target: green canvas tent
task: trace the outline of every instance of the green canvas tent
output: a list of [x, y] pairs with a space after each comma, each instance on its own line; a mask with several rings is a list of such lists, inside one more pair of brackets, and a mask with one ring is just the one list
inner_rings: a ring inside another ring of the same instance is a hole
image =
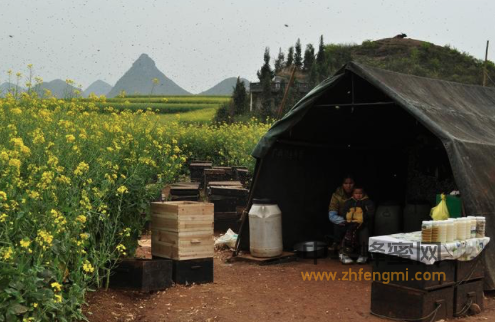
[[[454, 186], [460, 190], [466, 213], [475, 216], [486, 216], [487, 237], [495, 236], [495, 89], [425, 78], [392, 72], [353, 63], [349, 63], [333, 76], [321, 83], [291, 109], [282, 119], [275, 123], [257, 145], [252, 154], [257, 160], [252, 194], [256, 198], [269, 198], [278, 204], [283, 214], [283, 247], [290, 250], [297, 241], [320, 239], [330, 230], [327, 214], [328, 204], [332, 193], [347, 172], [353, 173], [377, 203], [393, 200], [405, 204], [411, 194], [424, 192], [420, 187], [412, 187], [411, 173], [421, 172], [427, 177], [443, 182], [451, 178]], [[495, 247], [489, 244], [486, 254], [486, 289], [495, 289]], [[241, 236], [241, 246], [246, 247], [249, 241], [249, 228], [245, 224]]]

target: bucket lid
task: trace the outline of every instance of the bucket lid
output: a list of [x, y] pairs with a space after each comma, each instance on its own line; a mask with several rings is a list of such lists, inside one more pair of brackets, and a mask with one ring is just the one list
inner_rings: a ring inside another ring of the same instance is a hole
[[274, 204], [276, 203], [271, 200], [267, 198], [254, 198], [253, 200], [253, 204], [262, 204], [266, 205], [270, 204]]

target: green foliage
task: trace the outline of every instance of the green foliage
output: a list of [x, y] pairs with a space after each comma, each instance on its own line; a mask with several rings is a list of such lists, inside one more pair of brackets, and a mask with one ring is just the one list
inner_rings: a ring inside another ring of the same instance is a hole
[[312, 68], [315, 63], [315, 50], [312, 44], [307, 44], [307, 46], [304, 54], [303, 69], [305, 72], [309, 72]]
[[325, 47], [323, 37], [323, 35], [320, 36], [320, 40], [316, 61], [316, 72], [313, 72], [316, 74], [316, 78], [315, 82], [316, 84], [321, 82], [325, 77], [324, 76], [326, 73], [326, 58]]
[[298, 38], [296, 43], [295, 46], [294, 60], [294, 64], [297, 68], [301, 69], [303, 65], [302, 50], [300, 39]]
[[272, 82], [268, 75], [266, 75], [262, 82], [261, 104], [261, 108], [258, 112], [259, 117], [263, 120], [265, 120], [269, 117], [273, 117], [274, 103], [274, 99], [272, 93]]
[[240, 77], [238, 77], [237, 80], [232, 96], [233, 105], [233, 109], [234, 115], [239, 115], [243, 114], [247, 111], [248, 99], [247, 93], [244, 82], [241, 81]]
[[294, 47], [292, 46], [290, 47], [289, 47], [287, 56], [286, 67], [289, 67], [293, 65], [294, 61]]
[[26, 95], [20, 100], [10, 97], [0, 100], [0, 163], [3, 170], [0, 175], [0, 320], [12, 321], [32, 318], [36, 321], [56, 321], [79, 320], [83, 318], [80, 308], [89, 285], [102, 286], [106, 284], [111, 269], [118, 258], [132, 253], [137, 244], [137, 237], [142, 230], [143, 218], [140, 214], [147, 213], [149, 204], [159, 193], [161, 185], [175, 181], [187, 159], [177, 144], [179, 134], [157, 127], [156, 115], [151, 112], [101, 114], [93, 104], [76, 100], [43, 100]]
[[140, 110], [145, 111], [150, 109], [157, 113], [164, 114], [189, 112], [206, 108], [212, 108], [211, 104], [175, 104], [153, 103], [132, 103], [128, 101], [124, 100], [124, 102], [103, 102], [95, 103], [96, 106], [100, 108], [104, 112], [112, 112], [116, 110], [121, 111], [125, 110], [136, 111]]
[[[61, 321], [84, 320], [81, 309], [85, 294], [90, 288], [106, 286], [110, 271], [119, 257], [132, 255], [143, 226], [144, 214], [148, 213], [150, 201], [155, 200], [163, 185], [175, 181], [183, 171], [187, 158], [213, 160], [215, 164], [247, 166], [252, 172], [255, 160], [249, 154], [270, 125], [251, 119], [244, 123], [210, 125], [184, 124], [180, 119], [188, 112], [173, 117], [169, 114], [158, 115], [149, 111], [103, 113], [95, 104], [101, 99], [83, 100], [40, 100], [35, 96], [23, 95], [22, 100], [10, 95], [5, 99], [0, 99], [0, 164], [2, 168], [0, 175], [0, 308], [0, 321]], [[206, 108], [191, 113], [210, 112], [216, 108]]]
[[268, 76], [271, 80], [274, 76], [274, 73], [270, 65], [270, 55], [269, 48], [267, 47], [265, 48], [264, 57], [264, 63], [260, 70], [256, 73], [260, 81], [262, 81]]
[[275, 61], [275, 74], [279, 73], [285, 66], [285, 61], [284, 63], [285, 58], [284, 53], [283, 53], [281, 48], [279, 48], [279, 53], [276, 60]]
[[[343, 44], [331, 44], [325, 46], [326, 63], [325, 67], [319, 66], [322, 78], [329, 77], [345, 64], [351, 61], [361, 62], [370, 66], [377, 67], [393, 71], [426, 77], [471, 84], [481, 85], [483, 77], [482, 69], [484, 62], [473, 57], [466, 53], [462, 53], [448, 45], [441, 47], [427, 42], [415, 43], [408, 43], [409, 39], [404, 39], [402, 44], [398, 41], [392, 45], [382, 41], [364, 41], [361, 45]], [[488, 73], [488, 86], [495, 86], [495, 67], [490, 61], [487, 65]]]
[[213, 118], [214, 123], [231, 123], [233, 115], [233, 108], [231, 100], [230, 102], [223, 103], [216, 111], [214, 119]]

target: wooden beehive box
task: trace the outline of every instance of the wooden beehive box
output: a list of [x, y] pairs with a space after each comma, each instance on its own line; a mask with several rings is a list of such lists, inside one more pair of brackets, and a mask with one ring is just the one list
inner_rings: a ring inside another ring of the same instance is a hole
[[152, 233], [151, 250], [153, 256], [168, 258], [176, 260], [186, 260], [213, 257], [214, 249], [213, 231], [214, 213], [214, 205], [211, 203], [206, 203], [190, 201], [174, 201], [170, 202], [153, 202], [151, 205], [151, 229]]

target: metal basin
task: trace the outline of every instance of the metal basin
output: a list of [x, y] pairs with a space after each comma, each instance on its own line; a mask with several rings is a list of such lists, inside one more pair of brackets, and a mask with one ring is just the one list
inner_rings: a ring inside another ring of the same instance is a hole
[[323, 258], [327, 256], [328, 252], [328, 244], [324, 242], [318, 241], [308, 241], [304, 242], [298, 243], [294, 246], [294, 250], [298, 256], [304, 258]]

